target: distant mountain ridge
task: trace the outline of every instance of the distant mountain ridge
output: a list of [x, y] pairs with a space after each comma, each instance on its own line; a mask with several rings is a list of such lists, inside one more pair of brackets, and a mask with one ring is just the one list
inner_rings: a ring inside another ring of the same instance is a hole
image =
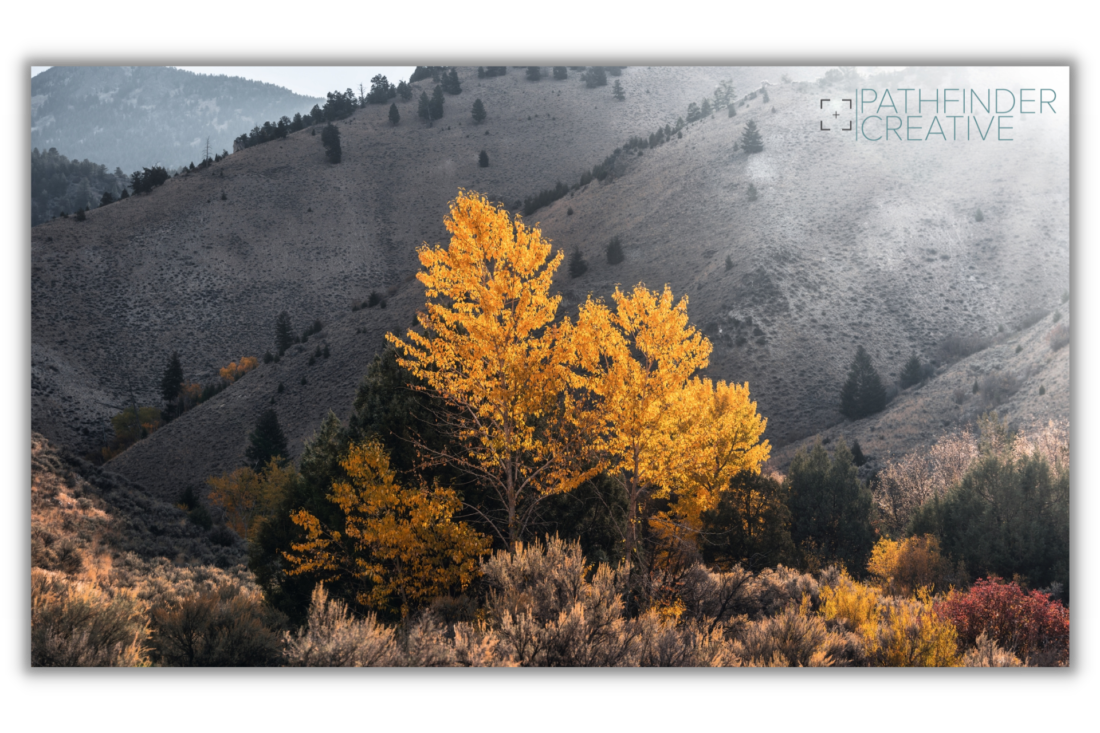
[[276, 85], [235, 77], [207, 75], [166, 67], [53, 67], [31, 79], [31, 146], [44, 152], [52, 148], [73, 159], [88, 159], [107, 166], [110, 171], [119, 166], [126, 173], [156, 164], [172, 168], [200, 162], [209, 136], [211, 153], [232, 150], [235, 137], [266, 121], [305, 112], [323, 100], [301, 95]]

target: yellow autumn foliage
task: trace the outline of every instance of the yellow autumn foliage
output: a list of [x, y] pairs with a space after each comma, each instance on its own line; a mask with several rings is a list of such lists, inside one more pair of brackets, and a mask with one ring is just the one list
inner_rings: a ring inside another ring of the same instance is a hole
[[919, 590], [915, 600], [882, 595], [876, 588], [856, 582], [845, 574], [835, 586], [824, 586], [820, 592], [820, 614], [828, 621], [837, 622], [860, 637], [869, 663], [873, 666], [918, 667], [960, 666], [956, 630], [953, 624], [935, 614], [930, 592], [926, 589]]
[[951, 565], [940, 553], [938, 539], [930, 534], [896, 541], [882, 537], [873, 549], [868, 569], [887, 593], [908, 596], [924, 586], [936, 590], [946, 590], [951, 572]]
[[238, 362], [232, 362], [219, 370], [220, 377], [227, 382], [232, 383], [248, 372], [256, 368], [258, 362], [255, 357], [242, 357]]
[[447, 457], [483, 481], [499, 498], [506, 516], [496, 523], [502, 538], [513, 544], [521, 538], [531, 507], [543, 497], [572, 490], [596, 471], [579, 469], [577, 441], [571, 441], [558, 399], [566, 386], [572, 354], [560, 338], [563, 326], [553, 324], [561, 296], [548, 296], [553, 275], [563, 259], [537, 227], [531, 228], [476, 193], [461, 193], [452, 203], [444, 223], [451, 236], [449, 247], [421, 247], [418, 255], [423, 268], [416, 276], [425, 285], [428, 302], [417, 318], [422, 331], [409, 330], [405, 341], [390, 333], [386, 338], [399, 349], [398, 363], [428, 384], [431, 390], [454, 408], [449, 429], [465, 445], [466, 455]]
[[281, 466], [277, 459], [273, 459], [258, 473], [251, 468], [243, 467], [223, 476], [207, 478], [207, 484], [211, 487], [208, 497], [209, 501], [225, 511], [227, 525], [243, 538], [253, 541], [264, 520], [274, 515], [282, 499], [298, 479], [298, 475], [293, 466]]
[[382, 444], [374, 440], [353, 446], [341, 464], [350, 480], [335, 483], [328, 499], [338, 506], [343, 516], [343, 527], [329, 529], [304, 508], [290, 517], [305, 533], [305, 541], [291, 544], [291, 552], [283, 553], [291, 567], [289, 574], [313, 573], [321, 580], [352, 579], [366, 582], [368, 589], [358, 593], [357, 602], [373, 610], [399, 610], [403, 617], [434, 597], [465, 588], [478, 574], [478, 559], [489, 551], [490, 540], [463, 522], [455, 522], [452, 515], [462, 507], [454, 491], [436, 487], [405, 488], [398, 484]]

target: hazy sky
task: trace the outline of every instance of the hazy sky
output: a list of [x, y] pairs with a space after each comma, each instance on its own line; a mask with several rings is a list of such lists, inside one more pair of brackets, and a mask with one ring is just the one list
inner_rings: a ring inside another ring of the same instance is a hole
[[[408, 78], [416, 67], [320, 66], [183, 66], [177, 68], [205, 74], [237, 76], [278, 85], [304, 95], [324, 98], [327, 92], [351, 88], [357, 90], [360, 83], [369, 88], [370, 78], [380, 73], [386, 76], [393, 83]], [[39, 67], [31, 66], [31, 77], [51, 67]]]

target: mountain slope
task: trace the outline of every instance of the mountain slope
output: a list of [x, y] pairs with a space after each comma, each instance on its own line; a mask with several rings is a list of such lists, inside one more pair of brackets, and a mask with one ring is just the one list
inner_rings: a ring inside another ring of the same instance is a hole
[[275, 85], [234, 77], [206, 75], [167, 67], [75, 67], [55, 66], [31, 78], [31, 145], [46, 153], [51, 147], [71, 158], [95, 160], [113, 170], [119, 166], [125, 174], [155, 165], [174, 168], [200, 162], [209, 136], [211, 155], [233, 149], [233, 139], [263, 122], [308, 111], [321, 100], [299, 95]]
[[[582, 251], [591, 267], [582, 278], [555, 277], [568, 316], [588, 294], [608, 298], [616, 284], [668, 285], [690, 299], [689, 314], [715, 344], [708, 375], [748, 383], [778, 447], [840, 423], [839, 390], [857, 345], [864, 344], [888, 384], [912, 352], [943, 367], [949, 338], [1011, 333], [1037, 309], [1055, 309], [1068, 285], [1068, 136], [1043, 120], [1026, 120], [1014, 145], [873, 145], [817, 132], [818, 97], [848, 90], [794, 82], [768, 86], [769, 102], [754, 92], [761, 78], [777, 80], [782, 69], [635, 69], [622, 72], [627, 101], [615, 103], [608, 88], [585, 90], [577, 80], [528, 82], [518, 73], [484, 81], [462, 68], [464, 92], [446, 100], [446, 116], [431, 129], [415, 123], [415, 101], [401, 106], [402, 124], [391, 128], [383, 106], [369, 108], [340, 124], [345, 162], [326, 165], [319, 139], [306, 131], [237, 154], [199, 175], [175, 179], [150, 195], [92, 212], [85, 223], [57, 222], [35, 228], [32, 245], [34, 428], [62, 440], [93, 444], [132, 386], [138, 402], [151, 405], [168, 352], [180, 349], [188, 378], [212, 378], [216, 368], [244, 354], [260, 355], [272, 345], [275, 314], [288, 308], [298, 330], [317, 317], [327, 325], [302, 353], [265, 366], [113, 460], [113, 469], [166, 495], [240, 464], [255, 417], [273, 403], [296, 454], [330, 408], [346, 418], [357, 381], [389, 330], [403, 331], [424, 299], [414, 274], [416, 245], [441, 241], [446, 203], [462, 185], [510, 202], [576, 177], [629, 138], [674, 121], [725, 77], [733, 75], [743, 100], [736, 116], [716, 115], [692, 124], [663, 146], [620, 156], [612, 174], [529, 216], [559, 248]], [[755, 156], [733, 149], [749, 119], [760, 127], [766, 147]], [[1036, 407], [1038, 413], [1069, 398], [1067, 358], [1052, 367], [1065, 373], [1046, 387], [1066, 395]], [[387, 309], [348, 311], [372, 290], [388, 292]], [[626, 262], [607, 265], [604, 248], [617, 235], [625, 246]], [[490, 119], [476, 127], [467, 115], [474, 98], [482, 98]], [[308, 366], [308, 354], [320, 343], [329, 343], [332, 357]], [[476, 167], [481, 148], [490, 156], [490, 168]], [[938, 415], [920, 430], [945, 429]], [[797, 80], [824, 72], [790, 70]]]

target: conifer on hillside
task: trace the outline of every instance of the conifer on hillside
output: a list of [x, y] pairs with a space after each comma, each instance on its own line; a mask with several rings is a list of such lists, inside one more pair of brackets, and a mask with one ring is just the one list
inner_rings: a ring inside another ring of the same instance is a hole
[[864, 348], [860, 345], [851, 365], [846, 382], [842, 388], [840, 412], [850, 419], [858, 419], [882, 411], [886, 405], [886, 394], [881, 379], [872, 364], [871, 358]]
[[742, 149], [749, 154], [761, 152], [764, 148], [762, 138], [754, 121], [750, 120], [746, 125], [740, 141]]
[[246, 456], [252, 469], [258, 472], [262, 471], [272, 459], [276, 459], [279, 463], [283, 463], [288, 457], [287, 440], [280, 426], [277, 415], [274, 409], [267, 409], [260, 416], [249, 438], [250, 445], [246, 450]]

